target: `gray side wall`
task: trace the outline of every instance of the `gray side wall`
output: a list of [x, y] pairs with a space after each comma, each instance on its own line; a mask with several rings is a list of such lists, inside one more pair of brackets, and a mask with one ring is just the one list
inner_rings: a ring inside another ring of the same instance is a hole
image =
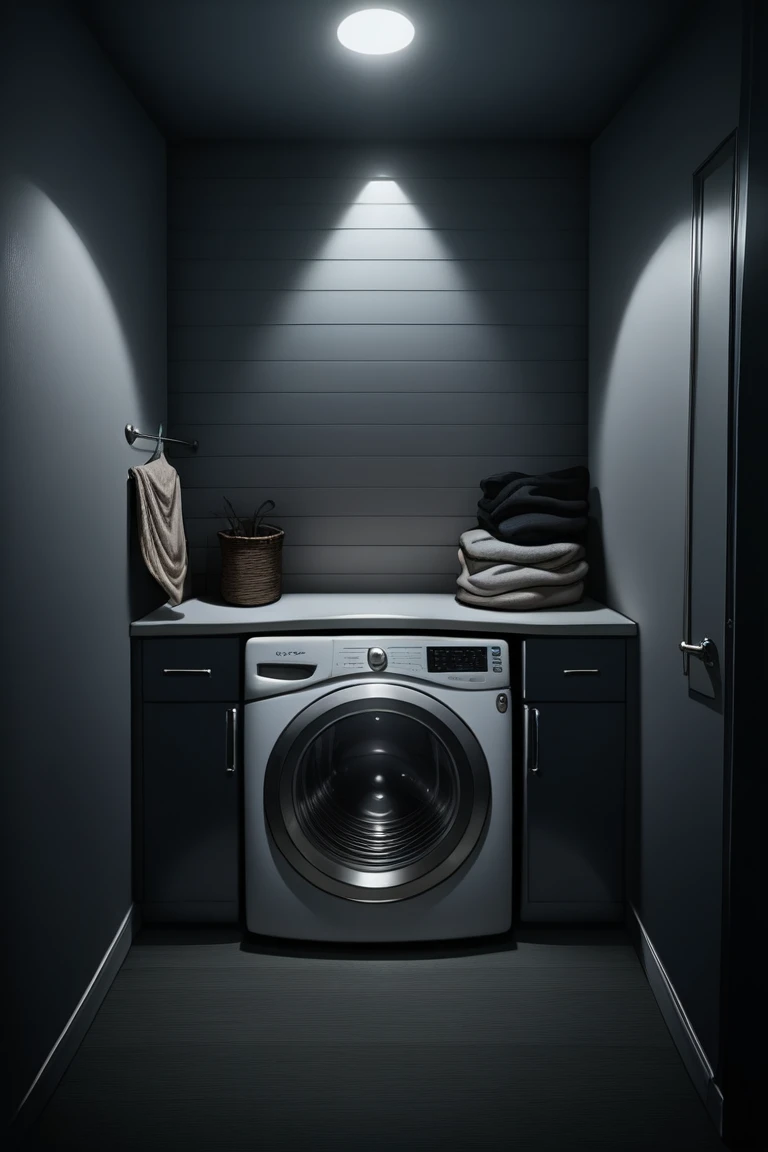
[[2, 1028], [12, 1051], [9, 1110], [17, 1108], [93, 975], [131, 904], [130, 675], [128, 623], [133, 614], [165, 599], [129, 577], [128, 466], [148, 457], [127, 447], [122, 430], [127, 421], [151, 427], [164, 418], [166, 398], [165, 213], [165, 148], [163, 140], [91, 39], [63, 4], [28, 3], [3, 30], [0, 66], [0, 227], [3, 235], [0, 293], [0, 426], [3, 432], [0, 478], [3, 501], [2, 630], [3, 642], [2, 743], [3, 877], [11, 1026]]
[[196, 458], [177, 458], [196, 586], [216, 592], [219, 563], [216, 514], [225, 495], [245, 514], [269, 496], [278, 504], [273, 519], [285, 528], [284, 589], [296, 590], [451, 590], [455, 585], [457, 535], [474, 524], [479, 479], [501, 469], [539, 470], [586, 461], [587, 149], [579, 145], [511, 144], [507, 146], [362, 148], [200, 144], [173, 148], [169, 160], [169, 414], [174, 435], [200, 440]]
[[591, 152], [590, 258], [590, 382], [589, 425], [591, 477], [600, 497], [592, 505], [602, 529], [605, 587], [595, 590], [640, 625], [640, 738], [632, 817], [634, 870], [630, 894], [712, 1065], [717, 1064], [722, 810], [722, 775], [707, 773], [695, 750], [708, 725], [721, 732], [714, 714], [698, 712], [698, 729], [691, 731], [687, 685], [677, 647], [682, 635], [686, 469], [689, 381], [692, 174], [738, 124], [740, 80], [740, 5], [721, 1], [704, 6], [694, 29], [676, 44], [593, 145]]

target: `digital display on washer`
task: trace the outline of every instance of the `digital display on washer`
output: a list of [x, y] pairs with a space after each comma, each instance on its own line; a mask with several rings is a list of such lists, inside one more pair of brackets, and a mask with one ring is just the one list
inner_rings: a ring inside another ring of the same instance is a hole
[[447, 646], [433, 647], [427, 646], [427, 664], [429, 672], [461, 672], [488, 671], [488, 665], [487, 648], [478, 646], [468, 647]]

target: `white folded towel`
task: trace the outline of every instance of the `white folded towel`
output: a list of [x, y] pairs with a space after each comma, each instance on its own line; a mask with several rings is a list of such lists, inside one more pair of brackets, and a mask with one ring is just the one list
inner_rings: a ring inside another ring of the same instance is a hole
[[478, 596], [491, 597], [508, 592], [517, 591], [525, 589], [563, 586], [584, 581], [588, 571], [587, 561], [581, 560], [562, 566], [555, 570], [508, 564], [484, 565], [481, 570], [471, 571], [461, 548], [457, 554], [461, 567], [461, 572], [457, 579], [459, 587]]
[[505, 593], [491, 597], [475, 595], [461, 588], [456, 592], [456, 600], [465, 604], [490, 610], [518, 611], [544, 609], [574, 603], [582, 598], [584, 583], [574, 583], [563, 587], [541, 588], [533, 588]]
[[162, 453], [157, 459], [129, 470], [136, 483], [140, 543], [142, 555], [150, 573], [166, 592], [173, 604], [181, 603], [188, 562], [182, 512], [180, 484], [178, 474]]
[[570, 542], [555, 543], [547, 545], [526, 546], [509, 543], [500, 540], [481, 528], [465, 531], [460, 537], [459, 542], [467, 557], [474, 560], [491, 561], [528, 567], [534, 566], [549, 569], [555, 569], [582, 559], [586, 552], [582, 545]]

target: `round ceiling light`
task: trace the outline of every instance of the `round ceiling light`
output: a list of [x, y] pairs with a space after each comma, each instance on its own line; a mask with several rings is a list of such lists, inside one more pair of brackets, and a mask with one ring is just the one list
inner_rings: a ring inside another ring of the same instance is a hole
[[403, 50], [413, 39], [415, 30], [411, 21], [398, 12], [385, 9], [369, 9], [356, 12], [344, 19], [339, 26], [337, 32], [338, 38], [342, 45], [352, 51], [368, 54], [387, 54]]

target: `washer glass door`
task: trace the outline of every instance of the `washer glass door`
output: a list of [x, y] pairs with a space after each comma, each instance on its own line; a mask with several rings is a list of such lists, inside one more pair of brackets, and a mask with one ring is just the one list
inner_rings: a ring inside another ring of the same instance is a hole
[[426, 694], [401, 686], [370, 684], [332, 691], [301, 712], [283, 733], [269, 761], [265, 782], [265, 803], [272, 836], [293, 867], [318, 887], [351, 900], [392, 901], [414, 895], [443, 881], [470, 855], [482, 832], [490, 805], [490, 780], [486, 761], [474, 735], [452, 711]]

